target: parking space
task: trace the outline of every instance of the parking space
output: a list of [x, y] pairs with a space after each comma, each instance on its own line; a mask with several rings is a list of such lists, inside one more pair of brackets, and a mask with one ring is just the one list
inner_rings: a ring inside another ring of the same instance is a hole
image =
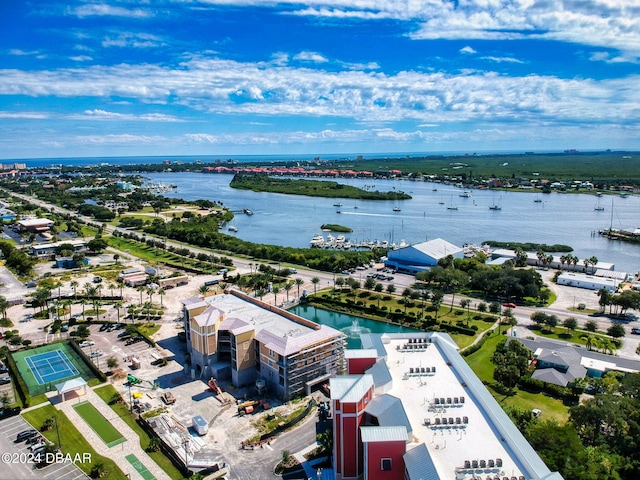
[[142, 362], [151, 362], [156, 359], [151, 355], [151, 346], [143, 340], [133, 343], [126, 336], [118, 337], [125, 332], [124, 328], [117, 330], [115, 329], [110, 331], [106, 330], [100, 331], [101, 325], [91, 325], [90, 329], [91, 333], [90, 340], [95, 344], [82, 348], [90, 357], [93, 352], [102, 352], [102, 355], [95, 356], [93, 359], [94, 363], [104, 370], [106, 370], [106, 360], [112, 356], [116, 358], [121, 366], [128, 361], [129, 357], [139, 357]]
[[0, 421], [0, 452], [2, 452], [2, 469], [1, 478], [26, 480], [31, 479], [51, 479], [72, 480], [89, 478], [83, 472], [72, 463], [64, 462], [52, 464], [42, 469], [35, 469], [33, 459], [30, 455], [29, 444], [25, 441], [15, 442], [17, 434], [33, 427], [20, 416], [16, 416]]

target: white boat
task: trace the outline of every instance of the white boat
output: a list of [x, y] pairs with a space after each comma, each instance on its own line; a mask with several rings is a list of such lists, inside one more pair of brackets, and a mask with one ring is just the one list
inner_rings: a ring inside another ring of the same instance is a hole
[[471, 193], [468, 191], [464, 191], [463, 193], [459, 194], [460, 197], [467, 198], [471, 198]]
[[628, 193], [626, 192], [620, 192], [620, 195], [619, 193], [620, 198], [626, 198], [628, 197]]
[[605, 209], [604, 207], [600, 205], [600, 201], [598, 198], [598, 200], [595, 207], [594, 208], [595, 211], [604, 211]]
[[310, 244], [311, 246], [320, 248], [324, 245], [325, 241], [324, 237], [320, 234], [317, 234], [311, 239]]
[[228, 229], [228, 231], [235, 232], [239, 231], [237, 230], [239, 229], [235, 226], [229, 226]]
[[343, 205], [344, 204], [337, 202], [339, 203], [334, 203], [334, 206], [338, 207], [342, 207]]
[[393, 210], [394, 212], [398, 212], [402, 210], [398, 207], [394, 207]]
[[336, 237], [336, 243], [344, 243], [345, 241], [346, 240], [344, 235], [340, 235]]

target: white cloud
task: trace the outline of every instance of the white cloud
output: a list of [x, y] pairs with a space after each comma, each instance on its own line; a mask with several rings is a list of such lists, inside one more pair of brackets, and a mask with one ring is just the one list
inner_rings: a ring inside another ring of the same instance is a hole
[[92, 110], [86, 110], [80, 115], [72, 115], [68, 118], [83, 120], [104, 120], [127, 121], [138, 121], [161, 122], [181, 122], [182, 120], [170, 115], [152, 113], [136, 115], [137, 114], [126, 114], [106, 111], [99, 109], [94, 109]]
[[485, 60], [487, 60], [492, 62], [501, 63], [518, 63], [520, 64], [525, 63], [524, 62], [516, 58], [510, 57], [505, 57], [487, 56], [483, 56], [479, 58]]
[[141, 65], [89, 66], [84, 68], [35, 71], [0, 70], [0, 94], [70, 98], [82, 97], [117, 98], [135, 103], [179, 105], [192, 110], [195, 115], [260, 115], [270, 119], [281, 116], [339, 117], [372, 124], [404, 120], [422, 123], [446, 123], [483, 120], [496, 121], [506, 118], [516, 121], [640, 122], [636, 105], [640, 104], [640, 93], [636, 87], [640, 76], [617, 79], [564, 79], [550, 76], [530, 75], [519, 77], [502, 76], [491, 72], [467, 71], [455, 74], [403, 71], [393, 75], [376, 72], [342, 70], [337, 73], [313, 69], [216, 59], [194, 58], [173, 69], [165, 66]]
[[155, 35], [146, 33], [120, 32], [114, 37], [105, 38], [102, 42], [102, 47], [116, 47], [139, 48], [149, 48], [161, 46], [165, 43], [161, 38]]
[[165, 137], [159, 136], [151, 136], [127, 134], [109, 134], [105, 135], [95, 135], [75, 136], [72, 141], [79, 145], [120, 145], [142, 144], [140, 143], [152, 145], [163, 141]]
[[476, 54], [477, 52], [473, 48], [469, 46], [465, 46], [459, 50], [459, 53], [466, 54]]
[[316, 52], [303, 51], [293, 56], [294, 60], [310, 62], [317, 63], [327, 63], [329, 60], [322, 55]]
[[0, 111], [0, 119], [27, 119], [31, 120], [36, 119], [47, 119], [50, 115], [46, 113], [38, 112], [14, 112]]
[[74, 61], [81, 62], [89, 61], [93, 60], [93, 58], [89, 56], [85, 55], [80, 55], [78, 56], [73, 56], [69, 57], [69, 59]]
[[36, 56], [41, 54], [41, 52], [37, 50], [27, 51], [26, 51], [19, 49], [10, 49], [8, 53], [11, 55], [20, 56]]
[[419, 28], [410, 34], [415, 39], [503, 40], [529, 38], [554, 40], [615, 49], [625, 52], [619, 59], [634, 60], [640, 56], [640, 18], [637, 1], [619, 0], [592, 0], [588, 1], [562, 0], [535, 1], [531, 0], [460, 0], [456, 2], [444, 0], [312, 0], [302, 3], [298, 0], [205, 0], [207, 4], [221, 5], [254, 6], [278, 8], [283, 14], [341, 19], [356, 19], [367, 20], [392, 19], [410, 22], [418, 22]]
[[137, 8], [127, 8], [104, 4], [106, 3], [94, 3], [79, 6], [75, 8], [69, 9], [69, 14], [70, 13], [79, 17], [102, 16], [110, 16], [130, 18], [146, 18], [154, 16], [154, 13], [148, 10]]

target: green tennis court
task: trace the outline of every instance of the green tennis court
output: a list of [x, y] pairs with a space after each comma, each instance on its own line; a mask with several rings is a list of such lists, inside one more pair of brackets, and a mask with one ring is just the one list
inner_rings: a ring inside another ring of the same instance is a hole
[[73, 406], [74, 409], [87, 423], [109, 448], [127, 441], [96, 408], [88, 401], [84, 401]]
[[55, 384], [80, 376], [87, 381], [95, 377], [90, 368], [72, 347], [66, 342], [56, 342], [50, 344], [31, 349], [24, 350], [12, 353], [16, 366], [28, 389], [31, 396], [38, 395], [50, 391], [55, 391]]
[[145, 480], [156, 480], [156, 478], [133, 454], [130, 454], [125, 457], [127, 460], [135, 469]]

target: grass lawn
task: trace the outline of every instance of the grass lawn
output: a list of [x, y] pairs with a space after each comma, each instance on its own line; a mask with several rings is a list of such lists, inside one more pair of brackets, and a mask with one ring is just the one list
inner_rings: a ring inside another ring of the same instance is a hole
[[545, 419], [553, 419], [562, 424], [568, 420], [568, 407], [560, 400], [552, 398], [542, 393], [532, 393], [520, 390], [517, 390], [515, 396], [506, 396], [495, 391], [492, 387], [494, 383], [493, 375], [494, 367], [491, 361], [491, 357], [495, 351], [496, 346], [505, 336], [494, 334], [486, 342], [481, 349], [465, 358], [465, 359], [472, 369], [503, 408], [508, 407], [516, 407], [525, 410], [529, 410], [536, 408], [542, 410]]
[[[89, 474], [93, 465], [99, 462], [103, 463], [105, 468], [108, 472], [108, 479], [115, 479], [126, 480], [127, 477], [112, 460], [99, 455], [80, 433], [73, 424], [63, 412], [59, 412], [51, 405], [49, 404], [42, 407], [25, 412], [21, 415], [35, 428], [39, 428], [47, 419], [57, 415], [57, 421], [62, 448], [62, 452], [73, 456], [88, 453], [91, 455], [92, 463], [77, 463], [76, 465], [87, 474]], [[42, 433], [48, 440], [57, 444], [57, 435], [55, 427], [53, 429]]]
[[90, 402], [86, 401], [74, 405], [73, 407], [76, 411], [89, 425], [95, 432], [105, 443], [110, 448], [123, 442], [126, 440], [96, 408]]
[[[125, 404], [121, 403], [111, 403], [114, 397], [118, 395], [116, 389], [111, 385], [106, 385], [93, 391], [100, 396], [121, 419], [139, 436], [141, 448], [146, 450], [150, 443], [150, 437], [136, 422], [134, 418], [127, 408]], [[174, 480], [180, 480], [184, 477], [180, 472], [162, 452], [148, 452], [149, 455], [160, 468], [164, 471]]]

